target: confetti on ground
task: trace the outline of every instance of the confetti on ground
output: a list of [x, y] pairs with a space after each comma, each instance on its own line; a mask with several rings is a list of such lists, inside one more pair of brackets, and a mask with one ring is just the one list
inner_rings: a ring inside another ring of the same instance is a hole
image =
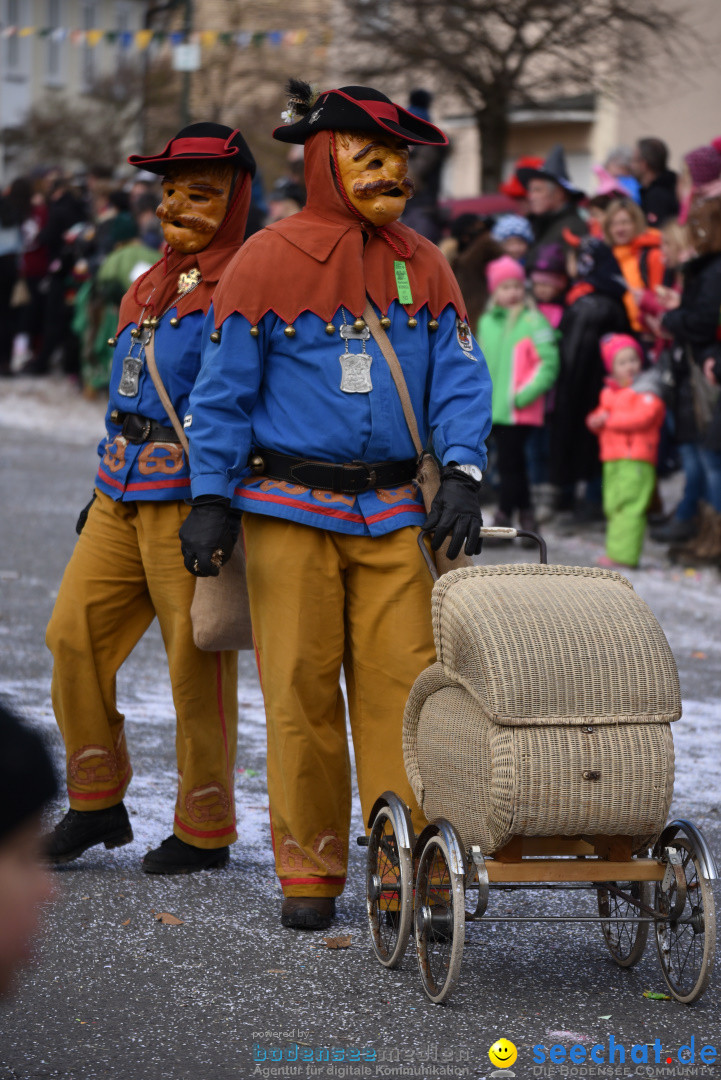
[[173, 925], [171, 926], [183, 925], [183, 920], [178, 919], [178, 918], [170, 913], [162, 912], [155, 915], [156, 920], [165, 925]]
[[342, 935], [335, 937], [329, 937], [323, 939], [327, 947], [331, 949], [343, 949], [347, 948], [351, 945], [352, 935], [348, 934], [349, 935]]
[[672, 997], [669, 995], [664, 993], [651, 991], [644, 991], [642, 996], [648, 999], [655, 1000], [672, 1000]]

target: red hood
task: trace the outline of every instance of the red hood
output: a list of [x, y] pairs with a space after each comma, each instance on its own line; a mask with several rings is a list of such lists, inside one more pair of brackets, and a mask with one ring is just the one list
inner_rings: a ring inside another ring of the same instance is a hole
[[178, 290], [178, 278], [181, 273], [194, 269], [200, 269], [201, 282], [188, 296], [177, 303], [177, 314], [181, 317], [197, 310], [208, 313], [215, 288], [225, 268], [243, 243], [251, 199], [251, 185], [249, 173], [243, 172], [238, 174], [231, 204], [222, 223], [209, 246], [196, 254], [179, 254], [167, 246], [161, 259], [134, 283], [122, 299], [117, 333], [133, 322], [137, 324], [141, 318], [161, 314], [171, 307]]

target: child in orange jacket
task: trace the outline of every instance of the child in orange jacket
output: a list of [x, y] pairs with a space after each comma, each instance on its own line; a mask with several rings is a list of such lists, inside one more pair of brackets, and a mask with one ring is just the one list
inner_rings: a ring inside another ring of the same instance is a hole
[[638, 342], [627, 334], [610, 334], [601, 339], [601, 355], [610, 377], [601, 394], [599, 405], [587, 418], [587, 427], [598, 435], [603, 466], [603, 506], [607, 520], [606, 554], [597, 560], [600, 566], [637, 567], [642, 547], [648, 507], [655, 487], [659, 439], [666, 408], [653, 389], [634, 382], [640, 374], [643, 353]]

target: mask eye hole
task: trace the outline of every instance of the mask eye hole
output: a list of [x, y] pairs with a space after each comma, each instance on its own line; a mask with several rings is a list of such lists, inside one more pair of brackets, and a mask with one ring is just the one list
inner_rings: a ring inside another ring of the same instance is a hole
[[166, 188], [164, 192], [164, 193], [166, 197], [170, 197], [175, 194], [175, 189], [171, 188]]
[[196, 203], [200, 202], [204, 203], [208, 201], [207, 197], [199, 194], [191, 194], [189, 197], [191, 202], [195, 202]]
[[378, 169], [382, 167], [383, 163], [381, 159], [375, 158], [368, 164], [367, 169]]

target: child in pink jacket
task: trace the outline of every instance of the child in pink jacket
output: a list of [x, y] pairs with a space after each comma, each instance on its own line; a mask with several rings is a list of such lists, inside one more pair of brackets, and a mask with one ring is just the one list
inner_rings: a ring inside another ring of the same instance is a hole
[[666, 408], [652, 388], [635, 381], [640, 373], [643, 356], [640, 344], [627, 334], [610, 334], [601, 339], [601, 355], [609, 377], [600, 397], [599, 405], [587, 418], [587, 427], [598, 435], [603, 466], [603, 505], [607, 522], [605, 555], [599, 558], [598, 565], [633, 567], [638, 566], [646, 525], [646, 515], [655, 486], [659, 439]]

